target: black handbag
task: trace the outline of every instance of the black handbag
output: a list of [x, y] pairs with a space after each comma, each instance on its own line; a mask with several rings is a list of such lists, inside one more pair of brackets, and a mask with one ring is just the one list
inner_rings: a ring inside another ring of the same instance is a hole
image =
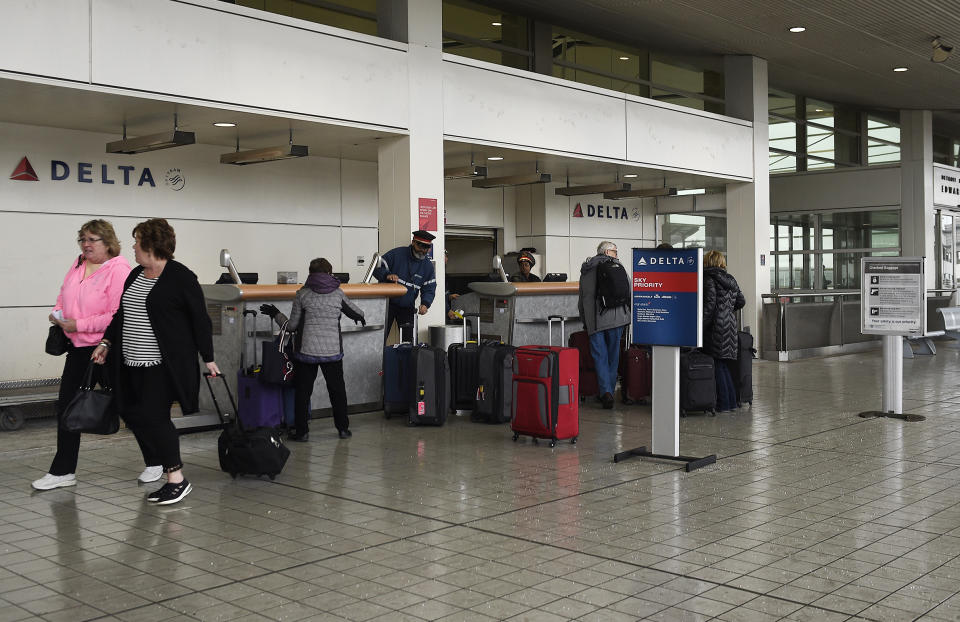
[[119, 429], [119, 417], [114, 402], [113, 391], [101, 381], [101, 388], [95, 390], [93, 380], [94, 361], [91, 361], [88, 366], [85, 379], [77, 393], [71, 400], [64, 411], [60, 424], [61, 428], [69, 432], [108, 435], [116, 433]]
[[279, 333], [273, 341], [261, 341], [261, 366], [260, 378], [263, 383], [287, 386], [292, 386], [294, 377], [293, 362], [293, 354], [294, 350], [292, 334], [286, 330], [288, 322], [284, 322]]
[[69, 345], [69, 340], [62, 328], [56, 324], [52, 324], [49, 328], [48, 335], [46, 340], [45, 349], [45, 353], [55, 356], [59, 356], [67, 352]]

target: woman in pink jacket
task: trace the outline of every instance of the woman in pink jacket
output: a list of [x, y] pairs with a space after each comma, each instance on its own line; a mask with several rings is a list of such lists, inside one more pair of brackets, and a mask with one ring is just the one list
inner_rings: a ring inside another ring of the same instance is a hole
[[[78, 243], [82, 254], [70, 265], [49, 320], [63, 329], [70, 341], [62, 375], [56, 408], [58, 423], [63, 411], [82, 383], [93, 352], [118, 308], [125, 280], [131, 269], [128, 260], [120, 255], [120, 245], [112, 225], [105, 220], [95, 219], [84, 224], [78, 234]], [[80, 434], [68, 432], [58, 428], [57, 451], [47, 475], [31, 483], [34, 489], [45, 490], [77, 484], [75, 475], [80, 443]], [[102, 372], [101, 366], [94, 366], [95, 381]], [[156, 480], [160, 477], [160, 468], [156, 466]], [[149, 475], [149, 466], [141, 476]]]

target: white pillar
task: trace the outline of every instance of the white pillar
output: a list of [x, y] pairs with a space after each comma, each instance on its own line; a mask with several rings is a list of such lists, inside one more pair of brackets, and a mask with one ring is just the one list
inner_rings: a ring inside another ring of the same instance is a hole
[[901, 131], [901, 255], [908, 257], [927, 257], [926, 284], [927, 289], [935, 287], [936, 274], [934, 249], [935, 239], [935, 216], [933, 200], [933, 144], [932, 115], [931, 111], [905, 110], [900, 113]]
[[385, 140], [378, 150], [379, 182], [379, 247], [381, 254], [395, 247], [410, 245], [412, 231], [419, 229], [420, 199], [435, 199], [437, 203], [437, 225], [434, 253], [437, 276], [437, 295], [427, 315], [419, 318], [420, 338], [424, 340], [429, 326], [443, 323], [445, 319], [444, 291], [445, 285], [443, 257], [444, 239], [442, 77], [442, 45], [441, 0], [406, 0], [406, 27], [408, 44], [408, 78], [409, 136]]
[[754, 183], [736, 183], [726, 185], [727, 241], [727, 256], [728, 270], [737, 280], [746, 300], [743, 316], [744, 325], [749, 326], [758, 344], [762, 337], [760, 318], [762, 310], [762, 295], [770, 292], [770, 273], [771, 267], [769, 230], [770, 216], [768, 157], [769, 138], [768, 133], [768, 94], [767, 61], [751, 56], [727, 56], [724, 61], [725, 99], [726, 115], [753, 121]]

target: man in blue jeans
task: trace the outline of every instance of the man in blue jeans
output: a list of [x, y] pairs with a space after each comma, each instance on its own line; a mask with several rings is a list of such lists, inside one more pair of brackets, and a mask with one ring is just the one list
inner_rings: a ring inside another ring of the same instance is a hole
[[588, 259], [582, 264], [579, 285], [579, 313], [590, 341], [590, 350], [594, 360], [601, 401], [604, 408], [613, 409], [614, 395], [617, 381], [620, 350], [620, 341], [623, 329], [630, 321], [631, 292], [632, 286], [626, 271], [617, 258], [617, 246], [613, 242], [603, 241], [598, 246], [596, 255]]

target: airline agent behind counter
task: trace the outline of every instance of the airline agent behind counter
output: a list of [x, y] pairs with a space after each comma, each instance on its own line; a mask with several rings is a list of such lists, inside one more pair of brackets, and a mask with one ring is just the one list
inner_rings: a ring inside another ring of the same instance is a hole
[[[374, 274], [378, 281], [398, 283], [405, 286], [408, 291], [403, 296], [391, 299], [388, 305], [384, 337], [385, 343], [395, 319], [399, 327], [412, 325], [415, 312], [424, 316], [433, 302], [436, 290], [436, 278], [434, 265], [428, 255], [436, 236], [422, 229], [412, 232], [412, 243], [407, 247], [398, 247], [389, 251], [382, 256], [383, 263], [375, 269]], [[416, 306], [418, 295], [420, 300], [420, 306]]]

